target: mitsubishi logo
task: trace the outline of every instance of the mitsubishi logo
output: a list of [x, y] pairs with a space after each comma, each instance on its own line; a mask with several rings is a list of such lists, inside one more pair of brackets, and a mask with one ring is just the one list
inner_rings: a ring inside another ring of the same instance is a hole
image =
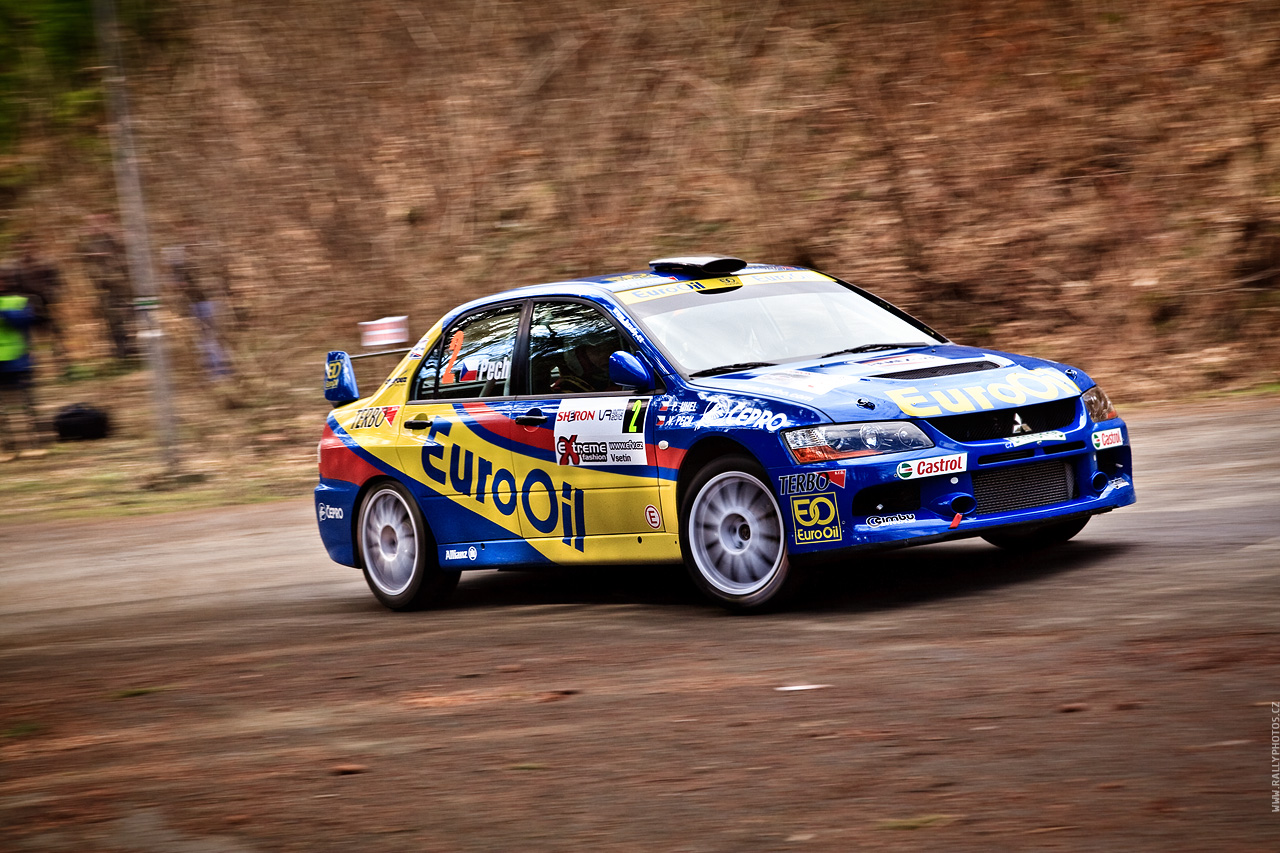
[[1023, 422], [1019, 414], [1015, 413], [1013, 421], [1013, 425], [1012, 434], [1015, 435], [1028, 433], [1032, 432], [1032, 427], [1028, 424]]

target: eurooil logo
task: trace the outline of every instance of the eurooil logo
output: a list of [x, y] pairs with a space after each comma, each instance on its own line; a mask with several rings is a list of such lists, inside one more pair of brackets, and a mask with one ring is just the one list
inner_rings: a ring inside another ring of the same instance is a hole
[[561, 543], [583, 553], [587, 532], [586, 509], [586, 492], [565, 480], [556, 481], [545, 471], [535, 467], [528, 471], [518, 488], [516, 474], [477, 452], [443, 440], [451, 432], [452, 424], [448, 420], [436, 419], [427, 433], [427, 443], [422, 447], [421, 462], [427, 479], [438, 485], [438, 489], [425, 480], [426, 485], [457, 500], [464, 497], [481, 505], [491, 505], [503, 516], [514, 516], [521, 510], [520, 519], [546, 537], [561, 533]]
[[791, 503], [795, 532], [795, 540], [797, 544], [839, 540], [841, 536], [838, 510], [833, 496], [821, 494], [802, 497], [792, 497]]
[[337, 379], [339, 377], [341, 370], [341, 362], [337, 360], [327, 362], [326, 374], [328, 379], [333, 380]]

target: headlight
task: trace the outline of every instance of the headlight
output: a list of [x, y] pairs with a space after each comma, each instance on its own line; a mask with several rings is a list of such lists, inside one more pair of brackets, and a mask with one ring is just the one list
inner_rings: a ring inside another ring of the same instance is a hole
[[1110, 399], [1100, 387], [1096, 385], [1083, 393], [1082, 399], [1086, 407], [1086, 411], [1094, 422], [1100, 422], [1116, 418], [1117, 413]]
[[934, 443], [913, 423], [900, 421], [827, 425], [791, 430], [783, 433], [786, 444], [796, 462], [800, 464], [871, 455], [902, 452], [932, 447]]

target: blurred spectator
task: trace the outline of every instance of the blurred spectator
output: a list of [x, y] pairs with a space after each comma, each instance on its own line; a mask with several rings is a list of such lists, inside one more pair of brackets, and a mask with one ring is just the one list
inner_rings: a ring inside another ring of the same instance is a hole
[[199, 260], [198, 246], [194, 245], [178, 245], [162, 248], [162, 258], [170, 283], [182, 298], [190, 315], [195, 321], [203, 367], [214, 381], [230, 378], [232, 371], [223, 340], [222, 330], [225, 307], [225, 288], [217, 277], [209, 277]]
[[33, 315], [31, 329], [47, 335], [56, 360], [65, 369], [68, 365], [67, 351], [63, 337], [63, 331], [56, 306], [60, 302], [63, 285], [62, 277], [53, 265], [36, 256], [34, 241], [27, 240], [21, 244], [19, 260], [13, 266], [11, 272], [14, 279], [14, 291], [28, 297]]
[[[31, 297], [17, 292], [15, 276], [7, 275], [0, 278], [0, 421], [0, 461], [11, 461], [22, 449], [21, 444], [28, 444], [27, 455], [37, 455], [38, 434], [32, 386], [34, 367], [30, 351], [29, 329], [35, 318]], [[15, 412], [22, 409], [20, 417], [26, 421], [25, 426], [15, 422]]]
[[97, 293], [101, 315], [106, 325], [114, 356], [119, 360], [130, 359], [137, 355], [136, 338], [136, 320], [130, 280], [123, 248], [116, 236], [110, 217], [104, 214], [95, 214], [89, 218], [89, 231], [81, 238], [78, 248], [87, 273]]

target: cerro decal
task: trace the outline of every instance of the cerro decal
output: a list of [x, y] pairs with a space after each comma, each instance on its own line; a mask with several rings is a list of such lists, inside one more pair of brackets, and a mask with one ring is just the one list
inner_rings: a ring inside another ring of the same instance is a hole
[[[461, 495], [482, 504], [489, 502], [503, 515], [513, 516], [519, 507], [524, 519], [539, 533], [551, 535], [560, 527], [563, 543], [581, 551], [585, 550], [586, 523], [584, 491], [563, 480], [558, 487], [547, 472], [538, 469], [529, 470], [519, 491], [515, 476], [509, 469], [494, 466], [491, 460], [456, 444], [450, 444], [447, 474], [443, 466], [446, 445], [438, 440], [440, 436], [447, 436], [453, 427], [449, 421], [437, 419], [427, 433], [428, 444], [423, 445], [421, 460], [425, 475], [440, 486], [448, 484]], [[538, 489], [547, 492], [549, 508], [543, 518], [531, 506], [531, 495]]]
[[904, 480], [920, 477], [967, 471], [967, 453], [921, 459], [913, 461], [904, 461], [897, 466], [896, 473], [897, 477]]
[[786, 475], [779, 478], [779, 494], [783, 496], [823, 491], [833, 484], [840, 488], [845, 488], [846, 470], [836, 470]]
[[796, 544], [840, 540], [841, 534], [838, 510], [833, 497], [819, 494], [811, 497], [795, 497], [791, 499], [792, 514], [795, 526], [794, 534]]
[[758, 407], [750, 401], [717, 398], [697, 423], [698, 428], [717, 427], [735, 427], [760, 428], [774, 432], [790, 424], [788, 416], [781, 413], [776, 414], [769, 410]]
[[1123, 438], [1122, 431], [1118, 428], [1115, 428], [1092, 433], [1092, 444], [1095, 449], [1102, 449], [1123, 444]]
[[902, 513], [893, 515], [877, 516], [869, 516], [866, 520], [867, 525], [874, 527], [902, 524], [913, 523], [917, 520], [914, 513]]
[[357, 411], [355, 419], [348, 428], [350, 430], [376, 428], [386, 423], [393, 423], [400, 407], [395, 405], [387, 407], [378, 407], [362, 408]]
[[342, 508], [322, 503], [318, 505], [318, 515], [320, 521], [333, 519], [340, 520], [344, 519], [344, 513]]
[[1004, 375], [1001, 380], [985, 385], [975, 385], [941, 391], [931, 391], [928, 396], [914, 387], [885, 392], [905, 414], [915, 417], [930, 417], [942, 415], [944, 410], [953, 413], [973, 412], [980, 408], [985, 410], [994, 409], [1000, 404], [1021, 405], [1030, 400], [1052, 400], [1081, 394], [1081, 389], [1064, 374], [1054, 368], [1038, 368], [1030, 371], [1013, 371]]

